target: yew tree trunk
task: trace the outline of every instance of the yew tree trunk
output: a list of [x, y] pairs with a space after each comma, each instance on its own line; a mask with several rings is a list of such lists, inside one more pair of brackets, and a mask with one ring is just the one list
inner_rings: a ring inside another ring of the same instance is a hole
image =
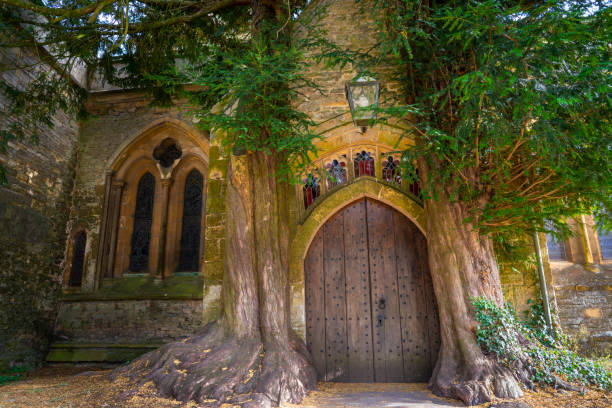
[[250, 407], [264, 407], [287, 402], [299, 403], [307, 393], [316, 387], [316, 373], [304, 343], [291, 329], [290, 320], [287, 253], [289, 242], [287, 188], [277, 179], [278, 161], [276, 157], [259, 151], [231, 159], [226, 206], [227, 210], [226, 264], [223, 286], [223, 315], [220, 321], [210, 324], [201, 332], [182, 341], [171, 343], [144, 355], [127, 366], [115, 370], [113, 377], [125, 377], [140, 384], [153, 381], [161, 395], [184, 401], [194, 400], [207, 406], [218, 406], [225, 402]]
[[[466, 203], [450, 201], [450, 191], [444, 189], [436, 199], [425, 200], [425, 207], [429, 263], [439, 311], [441, 335], [441, 349], [429, 386], [436, 395], [460, 399], [470, 406], [490, 401], [493, 394], [501, 398], [516, 398], [522, 396], [522, 392], [514, 375], [509, 369], [501, 365], [492, 357], [485, 355], [477, 343], [475, 333], [477, 325], [471, 300], [478, 296], [485, 296], [502, 306], [503, 298], [498, 267], [495, 259], [491, 241], [474, 229], [472, 224], [463, 222], [469, 215]], [[419, 165], [420, 174], [426, 179], [431, 169], [422, 161]]]

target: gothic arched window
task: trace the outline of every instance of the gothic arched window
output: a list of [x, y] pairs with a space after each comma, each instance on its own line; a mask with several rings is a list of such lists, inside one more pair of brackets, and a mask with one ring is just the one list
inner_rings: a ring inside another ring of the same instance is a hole
[[199, 265], [200, 245], [202, 214], [203, 188], [203, 176], [198, 170], [194, 169], [188, 174], [185, 184], [183, 207], [182, 228], [180, 246], [179, 267], [178, 271], [199, 271]]
[[303, 180], [303, 190], [304, 208], [306, 209], [319, 197], [321, 193], [321, 189], [318, 177], [311, 173]]
[[357, 153], [354, 162], [354, 174], [355, 178], [365, 175], [375, 177], [375, 166], [374, 159], [371, 154], [372, 153], [364, 151]]
[[335, 159], [331, 162], [326, 165], [328, 175], [327, 182], [328, 188], [332, 188], [342, 184], [346, 183], [348, 179], [347, 174], [346, 165], [345, 161]]
[[151, 238], [151, 230], [153, 215], [153, 209], [155, 190], [155, 178], [150, 172], [146, 172], [140, 179], [138, 184], [134, 217], [134, 225], [131, 242], [131, 247], [129, 272], [138, 272], [146, 270], [148, 266]]
[[86, 235], [85, 231], [80, 231], [74, 238], [72, 252], [72, 260], [69, 278], [69, 287], [80, 287], [82, 283], [83, 272], [86, 243]]
[[394, 183], [401, 187], [402, 182], [400, 165], [400, 161], [392, 156], [388, 156], [388, 158], [382, 162], [382, 175], [384, 180], [390, 183]]

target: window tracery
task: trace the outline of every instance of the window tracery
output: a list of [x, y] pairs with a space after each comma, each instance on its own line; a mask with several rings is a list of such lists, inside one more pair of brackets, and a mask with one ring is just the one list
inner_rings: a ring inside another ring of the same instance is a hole
[[182, 156], [182, 152], [180, 147], [174, 139], [170, 138], [166, 138], [154, 149], [153, 153], [153, 157], [159, 162], [162, 167], [166, 168], [171, 167], [176, 160]]
[[401, 172], [399, 159], [394, 158], [391, 154], [382, 162], [382, 176], [384, 181], [391, 183], [401, 186], [402, 184]]
[[327, 175], [327, 188], [330, 189], [342, 184], [347, 183], [348, 179], [345, 157], [340, 159], [341, 160], [335, 159], [327, 163], [326, 167]]
[[155, 191], [155, 178], [150, 172], [146, 172], [139, 180], [136, 199], [136, 204], [134, 216], [134, 224], [131, 243], [131, 247], [129, 272], [138, 272], [146, 270], [148, 266], [151, 240], [151, 229], [153, 218], [153, 210]]
[[365, 175], [375, 177], [375, 162], [372, 154], [368, 151], [363, 150], [357, 153], [354, 159], [354, 172], [355, 178]]

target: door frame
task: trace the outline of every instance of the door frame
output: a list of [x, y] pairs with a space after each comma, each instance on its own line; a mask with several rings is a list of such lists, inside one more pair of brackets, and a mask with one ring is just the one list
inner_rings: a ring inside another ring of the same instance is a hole
[[298, 225], [291, 242], [289, 265], [291, 306], [291, 326], [302, 339], [306, 339], [305, 281], [304, 270], [304, 262], [311, 244], [317, 232], [338, 211], [354, 202], [364, 198], [370, 198], [385, 204], [401, 213], [414, 223], [427, 239], [425, 231], [425, 215], [422, 206], [408, 195], [386, 184], [377, 181], [371, 178], [362, 178], [353, 183], [339, 189], [332, 194], [322, 198], [321, 202], [317, 205], [301, 225]]

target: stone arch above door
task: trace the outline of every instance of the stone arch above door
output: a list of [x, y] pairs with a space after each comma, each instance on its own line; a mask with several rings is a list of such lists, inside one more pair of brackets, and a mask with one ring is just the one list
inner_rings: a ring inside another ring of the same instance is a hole
[[297, 226], [291, 243], [289, 268], [291, 292], [291, 310], [292, 328], [305, 339], [305, 319], [304, 262], [309, 248], [317, 232], [325, 223], [329, 219], [341, 209], [353, 202], [368, 197], [388, 205], [398, 211], [414, 223], [419, 230], [425, 235], [425, 217], [423, 208], [413, 198], [394, 188], [370, 178], [363, 178], [338, 189], [334, 193], [322, 198], [321, 202], [317, 205], [303, 222]]
[[429, 380], [438, 355], [440, 341], [437, 307], [428, 265], [426, 239], [416, 225], [395, 209], [375, 199], [363, 197], [336, 211], [317, 231], [304, 260], [306, 325], [306, 340], [320, 379], [324, 381], [367, 382], [422, 382]]

